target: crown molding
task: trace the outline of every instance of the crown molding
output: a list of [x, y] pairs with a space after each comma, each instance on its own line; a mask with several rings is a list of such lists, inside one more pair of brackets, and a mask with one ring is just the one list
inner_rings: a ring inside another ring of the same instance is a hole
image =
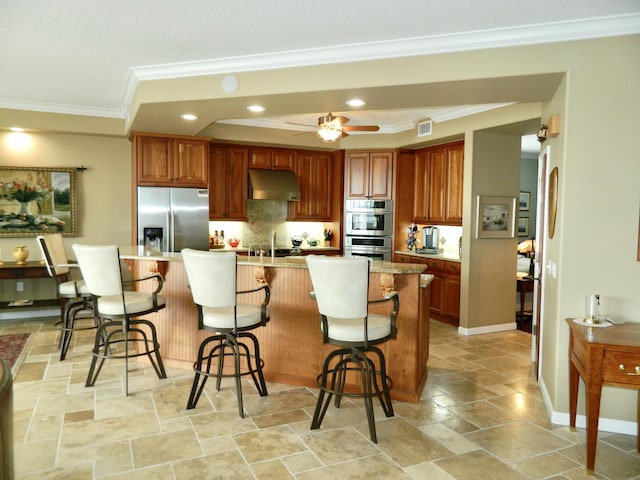
[[77, 105], [55, 104], [0, 99], [0, 108], [123, 119], [127, 118], [139, 81], [177, 78], [318, 65], [440, 54], [494, 48], [521, 46], [636, 34], [640, 32], [640, 13], [625, 15], [611, 16], [577, 20], [441, 35], [311, 49], [179, 63], [136, 67], [130, 69], [123, 94], [121, 106], [114, 108]]

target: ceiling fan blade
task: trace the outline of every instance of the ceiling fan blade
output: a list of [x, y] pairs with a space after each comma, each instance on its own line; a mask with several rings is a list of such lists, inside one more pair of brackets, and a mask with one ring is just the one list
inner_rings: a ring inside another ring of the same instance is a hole
[[294, 122], [285, 121], [286, 124], [295, 125], [303, 126], [307, 127], [316, 128], [316, 126], [314, 125], [300, 123]]
[[342, 127], [342, 130], [347, 131], [369, 131], [373, 132], [377, 131], [381, 128], [380, 127], [376, 125], [356, 125], [352, 126], [346, 126]]

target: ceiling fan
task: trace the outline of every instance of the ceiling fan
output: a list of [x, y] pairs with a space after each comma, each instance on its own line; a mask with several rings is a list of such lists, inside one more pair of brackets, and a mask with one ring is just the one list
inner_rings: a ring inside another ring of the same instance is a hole
[[[349, 131], [378, 131], [380, 127], [376, 125], [351, 125], [353, 126], [344, 125], [351, 120], [347, 117], [341, 116], [334, 116], [330, 111], [327, 115], [318, 117], [317, 127], [318, 129], [317, 134], [324, 142], [333, 143], [342, 137], [347, 136]], [[286, 122], [288, 123], [295, 124], [292, 122]]]

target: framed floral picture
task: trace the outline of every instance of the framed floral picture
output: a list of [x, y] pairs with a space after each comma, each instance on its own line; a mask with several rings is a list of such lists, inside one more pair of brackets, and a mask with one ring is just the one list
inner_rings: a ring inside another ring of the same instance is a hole
[[34, 236], [45, 233], [60, 233], [66, 236], [77, 236], [76, 187], [76, 168], [0, 167], [0, 237], [17, 237]]

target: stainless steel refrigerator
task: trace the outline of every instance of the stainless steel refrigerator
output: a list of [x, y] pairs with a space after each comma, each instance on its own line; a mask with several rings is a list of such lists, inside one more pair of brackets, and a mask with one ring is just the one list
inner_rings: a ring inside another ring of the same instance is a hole
[[178, 252], [185, 248], [192, 248], [202, 250], [208, 250], [209, 238], [209, 199], [207, 189], [191, 188], [149, 187], [138, 187], [138, 245], [151, 249], [158, 249], [164, 252]]

